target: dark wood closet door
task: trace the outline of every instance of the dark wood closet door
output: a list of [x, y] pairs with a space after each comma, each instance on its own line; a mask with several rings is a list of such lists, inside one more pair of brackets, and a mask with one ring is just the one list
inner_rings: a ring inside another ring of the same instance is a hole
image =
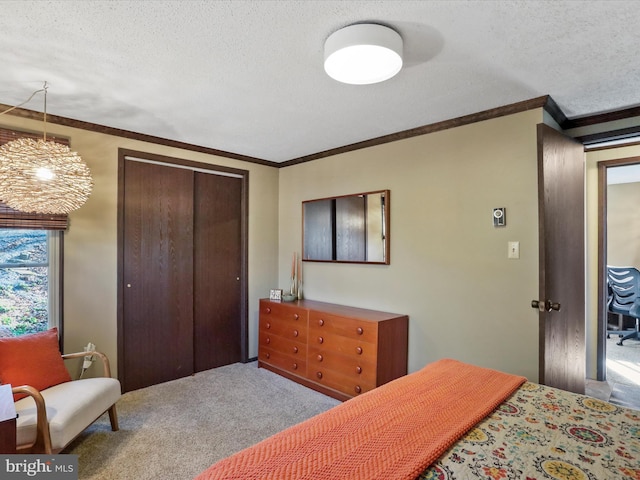
[[241, 361], [241, 269], [242, 181], [238, 178], [202, 173], [195, 173], [195, 209], [194, 242], [195, 257], [194, 272], [194, 325], [195, 331], [194, 348], [195, 371], [201, 371]]
[[121, 378], [125, 392], [193, 374], [193, 208], [194, 180], [192, 171], [127, 160], [124, 162], [123, 233], [123, 316], [121, 337], [123, 361]]

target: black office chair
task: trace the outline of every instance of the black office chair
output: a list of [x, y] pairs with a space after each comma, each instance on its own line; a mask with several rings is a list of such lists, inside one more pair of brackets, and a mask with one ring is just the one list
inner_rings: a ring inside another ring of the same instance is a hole
[[634, 329], [630, 331], [622, 330], [607, 330], [608, 334], [614, 333], [619, 334], [621, 338], [616, 345], [623, 345], [623, 341], [629, 339], [635, 339], [640, 340], [640, 273], [635, 267], [619, 267], [607, 266], [607, 274], [608, 286], [610, 295], [608, 303], [608, 312], [620, 315], [620, 324], [622, 327], [623, 316], [632, 317], [635, 324]]

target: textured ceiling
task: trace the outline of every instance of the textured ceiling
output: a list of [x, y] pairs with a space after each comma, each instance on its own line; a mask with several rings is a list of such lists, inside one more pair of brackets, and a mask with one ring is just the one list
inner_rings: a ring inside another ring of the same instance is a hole
[[[634, 1], [258, 1], [187, 0], [173, 1], [14, 1], [0, 0], [0, 103], [15, 106], [48, 81], [47, 111], [51, 114], [277, 162], [284, 161], [397, 132], [549, 94], [570, 119], [640, 105], [640, 2]], [[364, 21], [383, 23], [396, 29], [404, 39], [405, 66], [395, 78], [381, 84], [351, 87], [332, 80], [323, 71], [323, 44], [328, 35], [345, 25]], [[42, 97], [37, 95], [25, 108], [42, 111]]]

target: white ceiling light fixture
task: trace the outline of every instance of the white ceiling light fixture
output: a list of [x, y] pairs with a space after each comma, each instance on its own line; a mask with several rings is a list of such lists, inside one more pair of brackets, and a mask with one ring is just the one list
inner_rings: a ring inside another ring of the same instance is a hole
[[378, 24], [363, 23], [348, 26], [337, 31], [330, 35], [325, 42], [324, 57], [324, 67], [327, 74], [335, 80], [345, 83], [359, 85], [378, 83], [389, 79], [396, 75], [401, 69], [403, 64], [403, 42], [401, 37], [394, 29]]

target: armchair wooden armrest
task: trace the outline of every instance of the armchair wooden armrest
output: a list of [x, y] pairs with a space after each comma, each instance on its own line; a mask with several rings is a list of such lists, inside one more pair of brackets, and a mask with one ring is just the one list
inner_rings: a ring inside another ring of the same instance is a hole
[[91, 351], [89, 352], [78, 352], [61, 355], [63, 359], [68, 359], [77, 358], [94, 355], [99, 357], [102, 361], [103, 365], [103, 377], [111, 377], [110, 365], [108, 357], [104, 354], [100, 352], [96, 351]]
[[24, 386], [12, 387], [12, 393], [16, 394], [18, 393], [25, 394], [33, 398], [35, 402], [37, 415], [37, 434], [35, 442], [29, 449], [38, 452], [51, 453], [52, 450], [50, 432], [47, 417], [45, 402], [39, 390], [33, 387], [26, 385], [22, 385]]

